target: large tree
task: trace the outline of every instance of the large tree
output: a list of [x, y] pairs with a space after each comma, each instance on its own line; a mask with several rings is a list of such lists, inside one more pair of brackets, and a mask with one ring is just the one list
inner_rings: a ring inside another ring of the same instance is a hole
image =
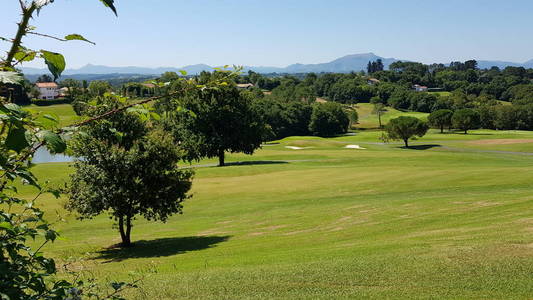
[[[179, 108], [170, 113], [165, 114], [164, 125], [173, 132], [177, 143], [183, 147], [187, 153], [186, 157], [189, 161], [207, 158], [218, 157], [220, 167], [225, 165], [225, 152], [252, 154], [260, 147], [267, 133], [267, 128], [256, 108], [252, 103], [252, 100], [239, 91], [233, 83], [214, 89], [207, 89], [194, 91], [176, 100], [175, 105]], [[198, 80], [200, 84], [209, 80], [213, 80], [224, 74], [216, 72], [212, 74], [203, 73]]]
[[314, 135], [326, 137], [344, 133], [346, 133], [350, 124], [350, 120], [348, 115], [341, 104], [333, 102], [328, 102], [324, 103], [318, 103], [314, 104], [309, 125], [310, 132]]
[[424, 136], [427, 132], [429, 128], [427, 124], [419, 119], [414, 117], [406, 116], [403, 116], [393, 119], [387, 124], [385, 128], [387, 132], [389, 138], [396, 140], [403, 140], [406, 148], [410, 147], [408, 146], [408, 140], [416, 136], [420, 137]]
[[447, 127], [451, 126], [452, 122], [451, 122], [453, 114], [453, 111], [446, 109], [440, 109], [433, 112], [428, 116], [429, 125], [439, 128], [442, 134], [444, 130], [444, 127], [449, 126]]
[[102, 96], [106, 93], [111, 91], [112, 89], [111, 85], [106, 81], [94, 80], [96, 81], [93, 81], [89, 84], [88, 89], [92, 97], [98, 96]]
[[[69, 200], [67, 208], [80, 214], [81, 218], [92, 218], [106, 211], [117, 221], [123, 247], [131, 246], [131, 237], [132, 221], [137, 214], [148, 220], [165, 221], [173, 214], [182, 213], [182, 202], [188, 197], [187, 193], [191, 186], [192, 171], [178, 168], [178, 162], [183, 158], [170, 135], [161, 130], [152, 128], [137, 113], [124, 111], [113, 115], [106, 119], [95, 122], [83, 127], [80, 133], [75, 135], [70, 143], [72, 152], [77, 159], [74, 164], [74, 172], [71, 176], [71, 183], [68, 188]], [[122, 104], [113, 96], [98, 99], [99, 106], [90, 108], [85, 112], [90, 116], [99, 115], [106, 111], [119, 108]]]
[[460, 109], [454, 112], [452, 119], [452, 123], [454, 127], [458, 129], [463, 130], [466, 135], [468, 130], [478, 128], [480, 125], [480, 117], [479, 113], [475, 110], [466, 108], [467, 109]]

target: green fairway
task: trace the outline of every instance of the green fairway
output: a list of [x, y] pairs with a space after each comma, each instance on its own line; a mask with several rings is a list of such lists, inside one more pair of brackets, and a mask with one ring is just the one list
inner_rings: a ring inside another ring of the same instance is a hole
[[[373, 112], [374, 105], [369, 103], [357, 103], [356, 107], [359, 117], [359, 121], [355, 128], [362, 129], [374, 129], [379, 128], [378, 116], [375, 114]], [[390, 107], [386, 107], [386, 112], [382, 115], [381, 120], [383, 125], [387, 124], [391, 119], [396, 118], [400, 116], [411, 116], [426, 120], [428, 115], [429, 114], [417, 112], [402, 112]]]
[[47, 106], [43, 106], [31, 105], [23, 107], [35, 112], [40, 112], [44, 114], [49, 113], [53, 113], [59, 117], [59, 122], [61, 127], [71, 125], [75, 123], [79, 118], [75, 113], [73, 109], [71, 104], [59, 104], [55, 105]]
[[[47, 253], [62, 262], [74, 257], [87, 257], [86, 261], [79, 264], [99, 279], [127, 279], [129, 271], [146, 272], [141, 291], [131, 291], [129, 296], [140, 299], [247, 299], [251, 298], [308, 299], [354, 298], [527, 299], [533, 297], [533, 189], [531, 181], [533, 143], [497, 144], [480, 140], [511, 139], [533, 139], [532, 132], [474, 131], [470, 134], [439, 134], [435, 131], [413, 143], [416, 149], [402, 149], [399, 144], [379, 144], [380, 131], [369, 131], [354, 135], [328, 139], [309, 137], [292, 137], [264, 147], [255, 156], [229, 155], [228, 162], [248, 162], [223, 168], [211, 167], [198, 168], [193, 188], [193, 198], [185, 203], [184, 215], [174, 216], [165, 224], [136, 220], [132, 237], [138, 246], [127, 250], [105, 249], [120, 240], [108, 217], [102, 216], [90, 221], [78, 221], [62, 212], [61, 201], [45, 198], [41, 203], [48, 212], [48, 218], [55, 218], [56, 211], [66, 217], [67, 223], [57, 223], [63, 238], [46, 248]], [[43, 164], [35, 167], [36, 175], [51, 177], [56, 185], [65, 180], [69, 171], [67, 164]], [[344, 149], [349, 144], [359, 145], [367, 150]], [[493, 148], [499, 151], [520, 151], [526, 154], [490, 152]], [[31, 189], [22, 189], [23, 193], [30, 197]], [[293, 151], [285, 146], [303, 147]]]

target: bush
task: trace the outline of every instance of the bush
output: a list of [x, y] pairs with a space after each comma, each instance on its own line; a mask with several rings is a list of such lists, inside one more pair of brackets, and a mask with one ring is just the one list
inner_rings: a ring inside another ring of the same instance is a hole
[[32, 99], [30, 103], [38, 106], [48, 106], [60, 104], [66, 104], [71, 103], [71, 100], [63, 98], [59, 98], [61, 99], [46, 100], [48, 99]]
[[310, 132], [314, 135], [326, 137], [348, 132], [347, 131], [350, 121], [350, 120], [342, 105], [334, 102], [328, 102], [326, 103], [318, 103], [314, 104], [309, 125]]

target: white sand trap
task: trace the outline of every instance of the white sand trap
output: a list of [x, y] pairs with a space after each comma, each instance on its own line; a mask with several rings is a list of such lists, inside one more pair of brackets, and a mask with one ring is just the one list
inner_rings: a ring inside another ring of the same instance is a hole
[[350, 149], [354, 149], [365, 150], [366, 148], [361, 147], [358, 145], [348, 145], [346, 146], [345, 147], [345, 148]]
[[296, 150], [301, 150], [313, 148], [314, 147], [304, 147], [290, 146], [286, 146], [284, 147], [289, 149]]

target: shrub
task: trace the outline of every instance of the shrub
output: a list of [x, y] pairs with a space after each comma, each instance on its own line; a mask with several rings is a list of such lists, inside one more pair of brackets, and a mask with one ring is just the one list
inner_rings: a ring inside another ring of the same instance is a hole
[[63, 98], [61, 98], [57, 99], [50, 100], [44, 99], [32, 99], [30, 103], [38, 106], [48, 106], [60, 104], [67, 104], [71, 102], [71, 100]]

